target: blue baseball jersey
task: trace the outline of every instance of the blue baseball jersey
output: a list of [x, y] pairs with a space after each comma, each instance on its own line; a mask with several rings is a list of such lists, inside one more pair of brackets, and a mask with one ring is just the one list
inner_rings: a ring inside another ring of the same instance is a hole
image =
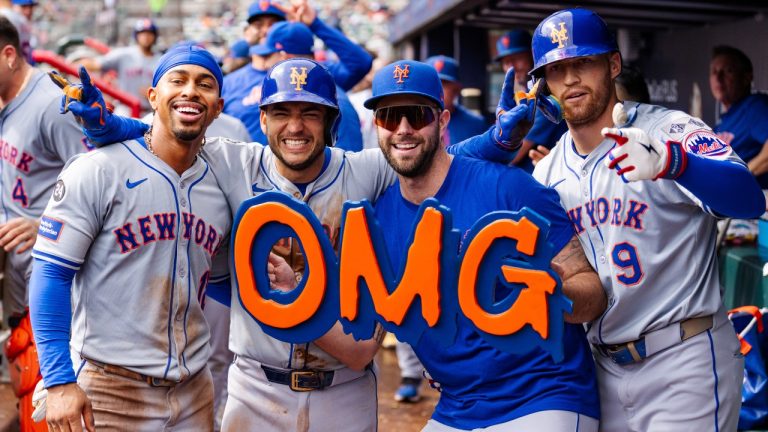
[[[731, 146], [736, 153], [744, 162], [748, 162], [758, 154], [768, 140], [768, 95], [760, 94], [751, 94], [735, 104], [725, 113], [721, 115], [720, 121], [713, 129], [723, 141]], [[764, 174], [757, 177], [758, 182], [763, 189], [768, 189], [768, 174]]]
[[338, 137], [335, 145], [343, 150], [357, 152], [363, 149], [363, 140], [360, 121], [359, 117], [346, 92], [337, 86], [337, 96], [340, 110], [341, 122], [339, 126]]
[[261, 131], [259, 103], [261, 99], [261, 87], [267, 70], [255, 69], [252, 65], [247, 65], [223, 77], [222, 97], [224, 101], [224, 107], [223, 112], [239, 119], [245, 125], [252, 140], [267, 144]]
[[480, 116], [470, 111], [462, 105], [457, 104], [454, 111], [451, 114], [451, 118], [448, 127], [450, 142], [445, 144], [453, 144], [458, 143], [468, 138], [481, 134], [487, 130], [490, 125]]
[[[428, 373], [441, 385], [442, 394], [433, 414], [435, 420], [452, 427], [469, 430], [498, 424], [536, 412], [547, 410], [567, 410], [599, 419], [599, 405], [594, 364], [583, 328], [579, 325], [565, 324], [563, 362], [557, 363], [541, 348], [522, 355], [512, 354], [495, 349], [476, 332], [465, 317], [459, 316], [456, 342], [448, 349], [425, 333], [414, 349]], [[547, 239], [558, 252], [575, 234], [555, 191], [539, 184], [529, 175], [520, 169], [455, 156], [445, 180], [434, 198], [452, 210], [454, 228], [460, 230], [462, 238], [480, 217], [497, 210], [517, 211], [527, 206], [551, 222], [551, 227]], [[405, 230], [410, 230], [418, 213], [418, 206], [407, 201], [400, 195], [399, 182], [392, 186], [380, 197], [375, 206], [377, 218], [384, 232], [397, 232], [401, 234], [385, 236], [391, 261], [395, 268], [402, 268], [408, 245]], [[512, 258], [526, 260], [512, 251]], [[507, 294], [498, 286], [497, 295]], [[471, 191], [484, 191], [488, 193], [467, 193]]]

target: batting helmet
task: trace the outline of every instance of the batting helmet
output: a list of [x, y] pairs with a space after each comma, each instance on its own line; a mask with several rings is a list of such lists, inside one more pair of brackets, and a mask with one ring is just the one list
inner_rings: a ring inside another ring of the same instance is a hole
[[322, 105], [330, 108], [331, 117], [329, 117], [330, 128], [327, 132], [326, 140], [328, 145], [333, 145], [339, 126], [341, 117], [337, 98], [335, 81], [327, 69], [319, 63], [313, 60], [304, 58], [292, 58], [277, 63], [269, 69], [262, 84], [260, 108], [264, 108], [273, 104], [287, 102], [307, 102]]
[[273, 5], [271, 1], [267, 0], [258, 0], [253, 3], [249, 6], [248, 13], [248, 18], [247, 20], [249, 23], [261, 16], [270, 15], [276, 17], [280, 20], [285, 20], [285, 15], [283, 11], [277, 8]]
[[552, 14], [538, 25], [533, 36], [532, 47], [534, 62], [534, 67], [529, 74], [533, 76], [540, 76], [542, 72], [542, 67], [548, 64], [565, 59], [595, 55], [618, 51], [616, 40], [604, 21], [595, 12], [585, 9], [567, 9]]
[[148, 18], [144, 18], [137, 21], [133, 28], [133, 38], [135, 39], [137, 34], [141, 32], [151, 32], [157, 35], [158, 31], [156, 25], [152, 20]]
[[375, 74], [372, 84], [372, 97], [364, 101], [364, 107], [374, 110], [379, 100], [387, 96], [406, 94], [422, 96], [432, 100], [437, 103], [440, 109], [444, 109], [444, 101], [442, 83], [435, 68], [425, 63], [409, 60], [404, 60], [395, 62], [383, 67]]

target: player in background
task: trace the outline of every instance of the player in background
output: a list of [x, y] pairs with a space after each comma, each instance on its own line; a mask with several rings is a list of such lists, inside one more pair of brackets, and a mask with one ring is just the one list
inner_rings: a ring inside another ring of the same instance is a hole
[[[261, 84], [266, 70], [279, 61], [296, 56], [303, 56], [311, 58], [315, 35], [324, 42], [326, 46], [336, 54], [340, 61], [325, 65], [330, 71], [340, 89], [345, 91], [350, 89], [366, 75], [372, 64], [372, 58], [366, 51], [352, 42], [340, 32], [328, 26], [318, 18], [315, 10], [305, 0], [290, 7], [273, 4], [263, 14], [273, 15], [278, 12], [291, 23], [273, 23], [260, 45], [252, 46], [250, 50], [252, 58], [251, 67], [245, 67], [227, 76], [223, 96], [225, 100], [225, 112], [238, 118], [246, 125], [253, 141], [266, 143], [266, 136], [261, 128], [258, 105], [261, 98]], [[348, 98], [342, 96], [343, 119], [341, 135], [355, 138], [340, 143], [345, 149], [357, 151], [363, 148], [359, 120]], [[270, 30], [278, 25], [275, 31]]]
[[22, 53], [29, 64], [35, 64], [32, 58], [33, 28], [32, 23], [25, 16], [18, 12], [11, 1], [12, 0], [0, 0], [0, 14], [8, 19], [17, 29], [19, 40], [19, 45]]
[[45, 429], [45, 424], [34, 426], [30, 420], [32, 392], [39, 378], [39, 367], [28, 315], [28, 285], [32, 268], [31, 249], [35, 241], [38, 224], [46, 204], [53, 191], [57, 176], [69, 158], [90, 149], [77, 123], [71, 118], [63, 118], [59, 113], [58, 97], [62, 92], [44, 73], [28, 64], [22, 52], [17, 30], [7, 18], [0, 17], [0, 125], [0, 141], [2, 160], [0, 199], [0, 244], [7, 253], [5, 262], [2, 299], [3, 305], [3, 320], [12, 330], [10, 341], [5, 347], [5, 353], [10, 362], [11, 382], [19, 402], [21, 429], [26, 432], [35, 427]]
[[158, 33], [157, 27], [152, 20], [145, 18], [137, 21], [133, 28], [133, 39], [137, 44], [113, 49], [102, 57], [81, 59], [79, 63], [83, 65], [91, 72], [114, 70], [118, 75], [118, 85], [120, 89], [139, 98], [141, 102], [142, 115], [151, 111], [151, 107], [146, 97], [147, 89], [151, 86], [153, 74], [160, 55], [154, 52], [154, 47], [157, 41]]
[[[450, 121], [450, 111], [444, 109], [441, 84], [436, 71], [426, 64], [403, 60], [384, 67], [374, 77], [372, 98], [365, 103], [367, 107], [374, 110], [381, 148], [389, 164], [398, 173], [398, 180], [376, 202], [376, 217], [384, 233], [392, 268], [401, 268], [408, 253], [408, 234], [414, 225], [420, 204], [431, 196], [450, 209], [453, 227], [459, 231], [462, 238], [481, 217], [498, 210], [516, 211], [526, 207], [543, 216], [551, 225], [546, 239], [553, 247], [552, 269], [561, 277], [563, 293], [573, 301], [573, 314], [567, 315], [563, 338], [564, 360], [558, 363], [543, 349], [536, 348], [525, 354], [513, 354], [501, 351], [482, 339], [466, 318], [458, 317], [456, 341], [448, 347], [426, 332], [413, 348], [431, 378], [439, 384], [441, 395], [433, 414], [423, 431], [537, 430], [550, 431], [596, 431], [600, 415], [594, 366], [582, 323], [596, 319], [605, 309], [607, 301], [598, 277], [589, 264], [555, 192], [542, 186], [522, 170], [448, 154], [440, 140]], [[494, 292], [497, 301], [514, 294], [508, 287], [498, 286]], [[394, 71], [408, 66], [410, 72], [408, 78], [398, 82]], [[510, 258], [526, 259], [510, 250]]]
[[720, 105], [720, 117], [714, 129], [720, 139], [732, 147], [739, 157], [743, 159], [763, 189], [768, 189], [768, 94], [752, 93], [753, 70], [752, 62], [741, 50], [728, 46], [718, 46], [713, 49], [710, 65], [709, 82], [713, 96]]
[[424, 62], [434, 67], [437, 71], [442, 83], [445, 100], [445, 109], [451, 113], [451, 121], [448, 126], [448, 131], [443, 140], [444, 145], [460, 142], [466, 139], [483, 133], [489, 126], [483, 117], [470, 111], [459, 102], [459, 98], [461, 93], [462, 85], [459, 79], [459, 63], [453, 58], [442, 55], [427, 58]]
[[160, 60], [147, 96], [156, 115], [152, 127], [142, 138], [100, 149], [70, 162], [62, 173], [44, 214], [34, 252], [35, 262], [31, 285], [32, 316], [47, 395], [47, 421], [53, 430], [81, 430], [81, 417], [87, 429], [158, 430], [169, 428], [184, 430], [211, 430], [213, 426], [213, 386], [207, 364], [210, 352], [208, 326], [201, 310], [207, 284], [227, 275], [226, 245], [232, 219], [224, 196], [206, 160], [199, 156], [206, 142], [205, 131], [224, 106], [219, 94], [223, 78], [214, 56], [196, 45], [180, 45], [169, 50]]
[[[504, 73], [511, 69], [515, 71], [515, 91], [527, 91], [528, 75], [533, 66], [533, 60], [531, 52], [531, 36], [529, 32], [524, 30], [512, 30], [501, 36], [496, 43], [497, 55], [494, 60], [501, 63]], [[567, 129], [565, 123], [556, 124], [545, 118], [542, 112], [537, 112], [533, 126], [523, 141], [523, 145], [512, 163], [530, 173], [533, 169], [533, 164], [528, 154], [529, 150], [534, 149], [547, 150], [552, 147]]]
[[39, 5], [37, 0], [12, 0], [14, 10], [24, 16], [29, 22], [33, 22], [33, 16], [35, 8]]
[[[396, 178], [378, 148], [350, 154], [335, 146], [338, 111], [332, 77], [324, 67], [309, 59], [294, 58], [275, 65], [269, 73], [262, 98], [262, 121], [270, 136], [269, 147], [232, 142], [205, 146], [203, 153], [227, 195], [232, 211], [236, 211], [244, 200], [267, 190], [280, 190], [306, 202], [328, 230], [332, 244], [337, 243], [343, 202], [348, 200], [375, 199]], [[229, 392], [224, 418], [223, 431], [271, 427], [274, 431], [293, 430], [308, 422], [325, 430], [375, 431], [377, 422], [376, 386], [371, 362], [378, 347], [378, 340], [356, 342], [337, 326], [315, 343], [295, 345], [281, 342], [266, 335], [236, 299], [230, 302], [232, 295], [227, 285], [211, 284], [208, 290], [220, 302], [232, 305], [230, 347], [238, 357], [230, 369]], [[502, 103], [504, 109], [494, 126], [486, 133], [461, 145], [451, 146], [450, 151], [507, 162], [511, 159], [516, 143], [510, 141], [518, 122], [527, 116], [528, 107], [524, 105], [513, 109]], [[143, 132], [143, 125], [125, 118], [123, 124], [114, 124], [119, 117], [108, 115], [104, 127], [91, 115], [101, 113], [94, 105], [103, 104], [103, 99], [94, 96], [82, 102], [72, 101], [68, 107], [84, 121], [87, 134], [105, 144], [114, 141], [116, 137], [132, 137]], [[304, 277], [304, 261], [297, 246], [288, 257], [300, 279]], [[272, 400], [279, 410], [264, 406], [263, 400]], [[86, 95], [98, 95], [98, 90], [89, 86]], [[305, 67], [308, 75], [300, 79], [297, 75]], [[292, 376], [303, 377], [297, 382], [291, 381]], [[513, 96], [504, 92], [507, 101]]]
[[246, 66], [250, 61], [250, 53], [249, 55], [250, 46], [246, 39], [239, 39], [230, 46], [227, 56], [223, 60], [222, 70], [226, 75]]
[[613, 36], [600, 16], [586, 9], [567, 9], [551, 15], [539, 24], [533, 38], [534, 78], [545, 78], [549, 93], [560, 101], [569, 130], [548, 156], [535, 165], [534, 178], [557, 191], [592, 266], [597, 270], [610, 301], [606, 312], [590, 324], [588, 334], [596, 360], [602, 418], [600, 428], [605, 431], [705, 430], [736, 430], [743, 376], [743, 361], [734, 332], [722, 306], [715, 248], [717, 216], [755, 218], [765, 210], [765, 200], [757, 183], [737, 155], [702, 122], [681, 111], [617, 100], [614, 81], [621, 71], [621, 56]]

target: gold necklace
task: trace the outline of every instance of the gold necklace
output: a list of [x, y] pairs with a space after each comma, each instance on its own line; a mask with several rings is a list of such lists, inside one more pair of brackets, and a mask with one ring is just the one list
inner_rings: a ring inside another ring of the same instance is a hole
[[[153, 150], [152, 143], [151, 135], [152, 133], [153, 127], [151, 124], [149, 130], [144, 134], [144, 138], [146, 143], [147, 148], [150, 152], [150, 153], [159, 158], [158, 154]], [[196, 162], [197, 158], [201, 153], [206, 143], [206, 138], [204, 137], [200, 147], [192, 163], [194, 164]]]

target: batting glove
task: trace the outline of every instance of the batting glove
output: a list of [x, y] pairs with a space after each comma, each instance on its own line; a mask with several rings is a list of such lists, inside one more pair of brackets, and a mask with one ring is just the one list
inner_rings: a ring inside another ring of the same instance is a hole
[[71, 85], [81, 89], [81, 96], [79, 100], [70, 98], [65, 95], [62, 99], [61, 112], [71, 111], [81, 125], [85, 136], [92, 143], [98, 145], [104, 145], [141, 137], [148, 130], [149, 126], [137, 120], [129, 119], [114, 115], [108, 110], [101, 91], [93, 85], [90, 77], [85, 67], [81, 66], [79, 72], [81, 83]]
[[528, 98], [526, 94], [518, 95], [518, 103], [515, 102], [514, 86], [514, 68], [510, 68], [505, 77], [505, 81], [503, 85], [501, 95], [496, 111], [496, 121], [491, 135], [498, 146], [506, 150], [511, 151], [518, 149], [522, 143], [523, 139], [530, 129], [533, 122], [535, 101], [535, 97]]
[[601, 134], [605, 137], [615, 140], [617, 144], [609, 153], [609, 157], [603, 163], [610, 169], [615, 169], [620, 176], [626, 181], [653, 180], [660, 178], [675, 179], [683, 173], [686, 167], [687, 160], [686, 153], [681, 143], [673, 141], [668, 141], [664, 144], [648, 136], [642, 129], [632, 127], [628, 128], [603, 128]]

